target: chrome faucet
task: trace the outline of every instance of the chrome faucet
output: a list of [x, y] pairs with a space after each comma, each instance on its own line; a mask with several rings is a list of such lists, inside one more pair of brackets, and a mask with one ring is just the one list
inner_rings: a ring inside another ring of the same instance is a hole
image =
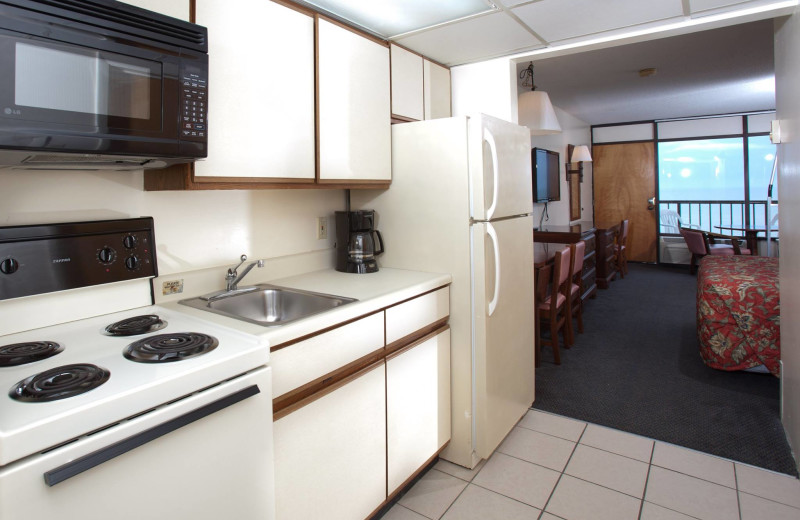
[[264, 265], [264, 261], [260, 260], [250, 263], [241, 274], [237, 273], [238, 268], [242, 266], [247, 259], [247, 256], [243, 254], [240, 258], [240, 263], [235, 267], [228, 269], [225, 279], [227, 284], [226, 288], [226, 292], [233, 292], [238, 291], [238, 284], [256, 265], [261, 269]]

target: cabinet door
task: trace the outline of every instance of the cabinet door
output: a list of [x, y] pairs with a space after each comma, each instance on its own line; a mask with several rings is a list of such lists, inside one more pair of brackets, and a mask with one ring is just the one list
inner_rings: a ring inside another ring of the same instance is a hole
[[209, 29], [209, 68], [208, 159], [195, 163], [195, 180], [201, 181], [208, 177], [247, 177], [281, 179], [313, 179], [315, 175], [314, 77], [314, 19], [310, 16], [273, 2], [261, 0], [239, 0], [235, 6], [215, 0], [196, 0], [196, 21]]
[[424, 118], [426, 119], [446, 118], [451, 116], [451, 85], [450, 70], [437, 64], [433, 63], [428, 60], [424, 60], [424, 105], [425, 109]]
[[355, 181], [370, 180], [387, 181], [391, 179], [390, 60], [388, 47], [326, 20], [319, 19], [318, 26], [319, 166], [319, 180], [324, 181]]
[[382, 361], [342, 386], [275, 421], [273, 426], [275, 462], [276, 520], [320, 519], [333, 520], [348, 520], [366, 518], [386, 499], [386, 450], [385, 365]]
[[399, 488], [413, 473], [424, 465], [450, 438], [450, 331], [446, 330], [394, 356], [387, 358], [386, 366], [387, 400], [387, 454], [388, 488], [390, 494]]
[[416, 120], [422, 120], [424, 116], [423, 105], [423, 57], [393, 44], [389, 47], [391, 51], [391, 102], [393, 115]]
[[124, 0], [125, 3], [139, 7], [168, 16], [186, 21], [189, 21], [190, 11], [190, 0]]

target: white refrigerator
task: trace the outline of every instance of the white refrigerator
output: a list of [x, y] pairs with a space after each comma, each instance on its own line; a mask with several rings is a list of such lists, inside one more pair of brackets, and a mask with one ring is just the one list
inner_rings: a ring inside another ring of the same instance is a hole
[[451, 297], [451, 442], [440, 457], [471, 469], [483, 458], [487, 458], [534, 402], [534, 333], [533, 234], [530, 136], [528, 129], [484, 114], [393, 125], [392, 130], [392, 184], [388, 190], [352, 190], [351, 207], [376, 210], [376, 225], [384, 237], [385, 253], [379, 257], [379, 266], [452, 274]]

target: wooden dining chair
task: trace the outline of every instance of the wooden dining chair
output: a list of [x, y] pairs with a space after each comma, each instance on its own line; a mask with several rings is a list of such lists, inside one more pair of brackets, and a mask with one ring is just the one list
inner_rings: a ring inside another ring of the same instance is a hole
[[570, 248], [566, 247], [555, 253], [551, 289], [550, 294], [538, 303], [538, 309], [541, 322], [539, 329], [541, 331], [546, 329], [550, 331], [550, 338], [538, 337], [540, 345], [545, 344], [551, 346], [556, 364], [560, 364], [559, 342], [558, 335], [561, 330], [565, 347], [569, 347], [569, 343], [567, 327], [568, 320], [567, 307], [570, 276]]
[[622, 280], [628, 272], [627, 261], [627, 246], [629, 226], [629, 219], [625, 219], [621, 221], [616, 243], [614, 248], [617, 267], [619, 273]]
[[[689, 274], [694, 274], [698, 263], [701, 258], [707, 255], [719, 255], [723, 256], [740, 255], [751, 255], [750, 249], [742, 248], [739, 243], [740, 238], [736, 237], [681, 227], [679, 230], [685, 241], [687, 248], [691, 254]], [[729, 240], [731, 244], [718, 244], [714, 243], [714, 239], [722, 239]]]
[[575, 344], [575, 333], [572, 324], [573, 318], [577, 319], [577, 326], [578, 332], [583, 333], [584, 329], [582, 315], [583, 306], [581, 297], [583, 293], [583, 286], [582, 282], [584, 257], [586, 244], [585, 241], [581, 241], [570, 245], [570, 251], [571, 261], [567, 308], [568, 322], [568, 332], [570, 345]]

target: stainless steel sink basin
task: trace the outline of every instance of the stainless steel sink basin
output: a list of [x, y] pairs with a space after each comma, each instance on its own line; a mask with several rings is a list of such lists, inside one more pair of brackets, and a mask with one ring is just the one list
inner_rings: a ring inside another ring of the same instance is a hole
[[180, 301], [184, 305], [241, 320], [265, 326], [275, 326], [284, 324], [323, 312], [358, 300], [342, 297], [264, 284], [260, 284], [248, 291], [217, 295], [213, 297], [198, 297]]

